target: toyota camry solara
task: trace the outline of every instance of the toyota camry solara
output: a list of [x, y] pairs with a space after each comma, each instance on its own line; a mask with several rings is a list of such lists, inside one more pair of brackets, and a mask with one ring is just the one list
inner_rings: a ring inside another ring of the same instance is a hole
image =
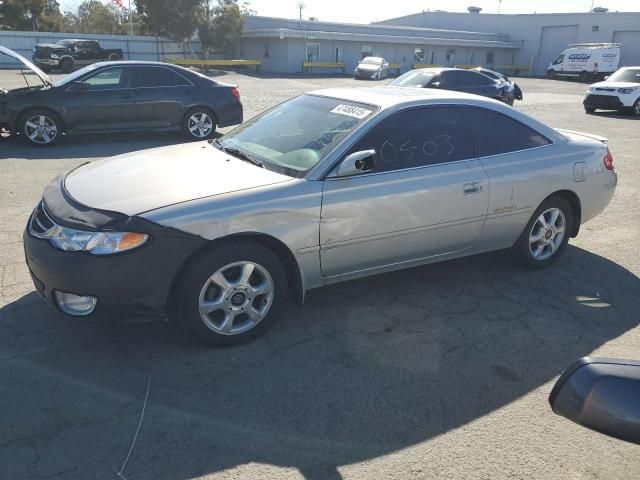
[[83, 165], [48, 185], [29, 221], [24, 237], [27, 262], [37, 290], [54, 307], [71, 316], [104, 316], [113, 319], [144, 317], [177, 318], [197, 337], [212, 345], [240, 343], [264, 332], [290, 298], [301, 302], [307, 290], [338, 281], [510, 247], [528, 268], [542, 268], [555, 261], [582, 224], [602, 212], [611, 200], [618, 179], [605, 139], [591, 135], [553, 129], [497, 101], [461, 93], [390, 87], [318, 90], [278, 105], [211, 143], [179, 145], [138, 152]]

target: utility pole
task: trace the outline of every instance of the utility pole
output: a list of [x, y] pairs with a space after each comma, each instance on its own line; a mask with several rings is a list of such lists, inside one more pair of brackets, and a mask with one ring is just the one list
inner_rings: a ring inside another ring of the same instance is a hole
[[132, 13], [131, 4], [131, 0], [129, 0], [129, 21], [130, 31], [130, 35], [133, 36], [133, 30]]
[[496, 13], [500, 14], [501, 10], [501, 6], [502, 0], [499, 0], [498, 12]]
[[591, 5], [589, 12], [590, 13], [592, 12], [594, 7], [595, 1], [596, 0], [592, 0]]
[[306, 6], [302, 1], [298, 1], [297, 6], [299, 10], [299, 19], [301, 22], [302, 18], [302, 10], [307, 7]]

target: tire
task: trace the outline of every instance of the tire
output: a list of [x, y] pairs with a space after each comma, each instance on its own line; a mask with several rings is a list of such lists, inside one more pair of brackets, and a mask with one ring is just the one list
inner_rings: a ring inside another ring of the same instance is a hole
[[60, 63], [60, 67], [63, 73], [67, 73], [67, 74], [72, 72], [74, 68], [74, 62], [69, 58], [63, 58]]
[[631, 108], [631, 114], [637, 117], [640, 117], [640, 99], [639, 97]]
[[[544, 268], [555, 262], [565, 249], [572, 231], [574, 219], [572, 208], [567, 201], [559, 197], [551, 197], [544, 201], [536, 210], [514, 247], [514, 251], [526, 268], [533, 269], [539, 269]], [[555, 224], [551, 225], [551, 221], [555, 212], [559, 212]], [[538, 241], [532, 242], [533, 237], [541, 236]], [[548, 227], [541, 223], [543, 216]], [[561, 233], [560, 228], [564, 228]]]
[[596, 110], [596, 108], [591, 106], [585, 106], [584, 108], [586, 113], [589, 114], [591, 114], [595, 112]]
[[[271, 250], [256, 242], [242, 241], [237, 243], [220, 246], [206, 253], [188, 266], [177, 286], [178, 290], [178, 303], [176, 308], [181, 323], [189, 333], [204, 343], [213, 346], [226, 346], [237, 345], [251, 340], [264, 333], [273, 323], [282, 309], [289, 301], [288, 283], [285, 268], [277, 255]], [[248, 282], [242, 281], [242, 273], [248, 264], [253, 266]], [[256, 294], [260, 286], [270, 293]], [[255, 317], [255, 322], [249, 317], [249, 310]], [[219, 287], [223, 283], [228, 283], [226, 288]], [[226, 320], [232, 315], [231, 324]], [[208, 314], [204, 311], [213, 308]]]
[[557, 78], [554, 70], [549, 70], [547, 73], [547, 77], [552, 80]]
[[195, 107], [190, 109], [189, 109], [183, 118], [182, 127], [183, 132], [190, 140], [197, 141], [212, 138], [216, 131], [216, 120], [215, 116], [211, 110], [205, 107]]
[[589, 76], [588, 72], [584, 71], [582, 71], [579, 76], [579, 78], [581, 82], [585, 83], [589, 81]]
[[20, 117], [17, 124], [19, 134], [28, 144], [41, 147], [52, 146], [59, 140], [63, 130], [63, 125], [59, 116], [50, 110], [36, 108], [24, 112]]
[[107, 60], [110, 61], [120, 61], [121, 59], [120, 55], [116, 54], [117, 53], [113, 53], [109, 55]]

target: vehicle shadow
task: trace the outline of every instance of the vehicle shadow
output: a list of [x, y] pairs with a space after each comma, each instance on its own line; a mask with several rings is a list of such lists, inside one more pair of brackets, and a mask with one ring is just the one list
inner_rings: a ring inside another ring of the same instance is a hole
[[597, 111], [589, 114], [596, 117], [611, 118], [619, 119], [630, 120], [640, 121], [640, 116], [636, 116], [631, 113], [627, 112], [609, 111]]
[[[0, 158], [17, 158], [29, 160], [44, 160], [78, 158], [100, 158], [113, 156], [140, 150], [190, 142], [180, 132], [138, 132], [134, 133], [100, 134], [79, 134], [62, 138], [59, 143], [49, 147], [35, 147], [27, 144], [15, 135], [0, 139]], [[223, 135], [216, 132], [216, 136]]]
[[[614, 262], [576, 247], [569, 247], [565, 255], [551, 268], [533, 273], [515, 268], [509, 255], [502, 252], [372, 277], [309, 292], [305, 306], [291, 308], [266, 336], [240, 347], [208, 350], [189, 340], [170, 324], [127, 325], [90, 323], [60, 318], [30, 293], [0, 310], [0, 374], [8, 387], [0, 398], [4, 419], [0, 431], [0, 465], [5, 464], [4, 478], [32, 477], [29, 459], [37, 457], [39, 475], [69, 471], [79, 478], [114, 478], [113, 466], [121, 467], [140, 419], [143, 423], [124, 473], [128, 478], [185, 479], [252, 463], [296, 468], [307, 480], [341, 479], [338, 467], [384, 455], [424, 441], [471, 422], [510, 403], [555, 378], [568, 364], [637, 326], [640, 307], [640, 279]], [[505, 427], [526, 430], [528, 425], [513, 423]], [[150, 385], [143, 418], [142, 412], [148, 380]]]

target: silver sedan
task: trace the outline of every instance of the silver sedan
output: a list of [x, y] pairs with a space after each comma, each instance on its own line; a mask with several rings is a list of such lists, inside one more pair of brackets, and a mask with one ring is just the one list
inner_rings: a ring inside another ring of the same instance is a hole
[[554, 129], [496, 101], [460, 93], [422, 89], [382, 87], [315, 91], [278, 105], [211, 143], [179, 145], [134, 153], [84, 165], [50, 184], [30, 220], [24, 236], [27, 261], [37, 289], [51, 305], [69, 315], [145, 316], [151, 318], [177, 318], [197, 337], [212, 345], [236, 344], [252, 338], [266, 330], [290, 298], [303, 302], [305, 291], [339, 281], [510, 247], [525, 266], [538, 269], [553, 263], [584, 224], [604, 210], [614, 194], [617, 178], [605, 139], [592, 135]]

